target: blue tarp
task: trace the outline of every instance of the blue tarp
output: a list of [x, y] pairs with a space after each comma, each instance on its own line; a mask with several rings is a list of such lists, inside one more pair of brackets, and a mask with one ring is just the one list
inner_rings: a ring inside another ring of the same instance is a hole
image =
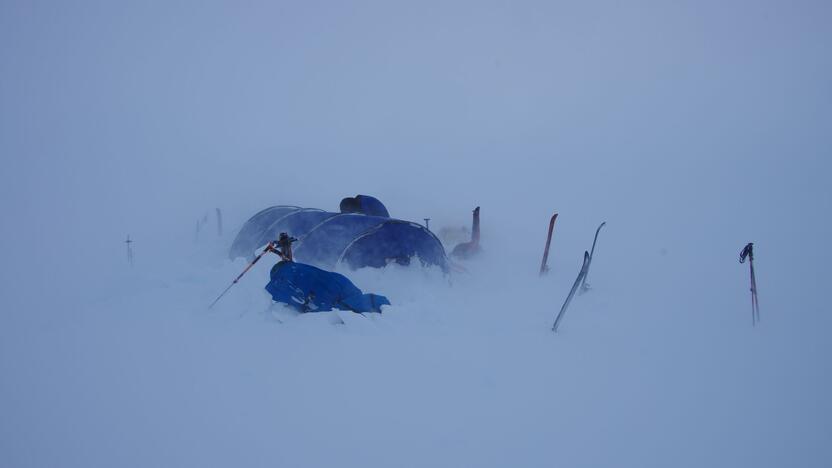
[[389, 300], [383, 296], [372, 294], [365, 294], [344, 276], [340, 274], [323, 270], [310, 265], [286, 261], [281, 261], [272, 268], [270, 275], [271, 279], [265, 289], [271, 294], [274, 301], [288, 304], [301, 312], [315, 312], [328, 311], [334, 308], [356, 312], [381, 312], [381, 305], [390, 305]]
[[[237, 235], [230, 251], [230, 258], [244, 257], [251, 258], [255, 251], [284, 232], [298, 239], [294, 247], [294, 256], [297, 261], [332, 270], [341, 261], [353, 269], [365, 267], [382, 267], [392, 262], [407, 265], [416, 256], [423, 265], [438, 266], [447, 272], [448, 264], [444, 248], [436, 236], [423, 226], [412, 222], [357, 212], [334, 213], [316, 209], [306, 209], [293, 206], [274, 206], [261, 211], [248, 220]], [[357, 199], [362, 210], [374, 213], [388, 213], [383, 204], [374, 198], [360, 195], [345, 203], [345, 210], [355, 209]]]

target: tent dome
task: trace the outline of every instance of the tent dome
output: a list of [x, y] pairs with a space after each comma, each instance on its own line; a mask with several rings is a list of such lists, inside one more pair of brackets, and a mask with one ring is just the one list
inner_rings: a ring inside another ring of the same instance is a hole
[[231, 258], [252, 257], [257, 249], [278, 237], [279, 233], [284, 232], [298, 239], [293, 249], [294, 257], [297, 261], [311, 264], [324, 268], [332, 268], [343, 262], [352, 269], [367, 267], [382, 267], [392, 262], [408, 265], [415, 256], [426, 266], [436, 265], [447, 271], [448, 265], [444, 248], [438, 238], [423, 226], [416, 223], [386, 217], [355, 213], [337, 213], [293, 206], [280, 205], [265, 209], [252, 216], [243, 226], [235, 238], [229, 253]]

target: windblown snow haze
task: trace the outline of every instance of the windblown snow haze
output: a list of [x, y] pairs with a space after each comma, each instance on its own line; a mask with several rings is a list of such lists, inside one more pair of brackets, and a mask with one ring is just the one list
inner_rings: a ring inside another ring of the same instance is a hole
[[[72, 2], [3, 0], [0, 4], [0, 418], [0, 467], [351, 466], [528, 467], [824, 467], [832, 465], [832, 418], [828, 305], [832, 127], [832, 3], [822, 1], [344, 2]], [[296, 314], [274, 305], [264, 289], [276, 257], [265, 257], [211, 311], [206, 308], [247, 264], [227, 257], [232, 240], [246, 219], [267, 206], [283, 204], [337, 211], [340, 199], [358, 194], [373, 195], [396, 217], [440, 228], [470, 226], [472, 209], [481, 206], [483, 253], [450, 275], [414, 266], [340, 271], [362, 289], [391, 299], [382, 314]], [[584, 294], [575, 297], [556, 335], [550, 330], [600, 222], [604, 221]], [[739, 251], [753, 241], [762, 322], [752, 328], [747, 264], [738, 264]], [[546, 277], [537, 277], [549, 217], [558, 212]], [[135, 266], [126, 261], [126, 235], [132, 237]], [[224, 213], [222, 237], [214, 224], [216, 207]]]

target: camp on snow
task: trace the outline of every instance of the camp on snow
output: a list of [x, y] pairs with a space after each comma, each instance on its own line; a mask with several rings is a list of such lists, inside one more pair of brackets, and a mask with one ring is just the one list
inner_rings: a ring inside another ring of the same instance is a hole
[[414, 257], [425, 266], [437, 266], [448, 272], [448, 260], [443, 245], [435, 235], [425, 227], [417, 223], [391, 218], [387, 209], [377, 198], [364, 195], [342, 199], [339, 212], [330, 212], [319, 209], [282, 205], [269, 207], [252, 216], [243, 226], [235, 238], [229, 253], [230, 258], [253, 258], [257, 249], [277, 238], [279, 234], [284, 232], [298, 240], [292, 251], [296, 261], [325, 269], [332, 269], [343, 263], [353, 270], [365, 267], [380, 268], [392, 263], [408, 266]]

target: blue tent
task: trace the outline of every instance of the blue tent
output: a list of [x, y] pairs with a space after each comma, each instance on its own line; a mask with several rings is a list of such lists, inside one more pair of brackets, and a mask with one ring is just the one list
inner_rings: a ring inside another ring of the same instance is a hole
[[358, 195], [355, 197], [348, 197], [341, 200], [340, 207], [340, 211], [343, 213], [358, 213], [375, 216], [390, 217], [386, 207], [377, 199], [373, 197], [364, 195]]
[[327, 269], [331, 269], [343, 262], [352, 269], [367, 267], [382, 267], [392, 262], [407, 266], [415, 256], [425, 266], [438, 266], [447, 272], [448, 262], [444, 248], [438, 238], [423, 226], [416, 223], [390, 218], [384, 205], [374, 197], [359, 196], [342, 200], [340, 213], [283, 205], [270, 207], [257, 213], [244, 224], [233, 243], [230, 252], [230, 258], [250, 258], [258, 248], [277, 238], [282, 231], [298, 239], [293, 249], [295, 260]]
[[305, 264], [287, 261], [281, 261], [272, 268], [269, 282], [265, 288], [276, 302], [285, 303], [302, 312], [317, 312], [328, 311], [333, 309], [348, 310], [359, 313], [364, 312], [381, 312], [381, 305], [390, 305], [389, 300], [383, 296], [372, 294], [365, 294], [344, 276], [338, 273], [330, 272]]

